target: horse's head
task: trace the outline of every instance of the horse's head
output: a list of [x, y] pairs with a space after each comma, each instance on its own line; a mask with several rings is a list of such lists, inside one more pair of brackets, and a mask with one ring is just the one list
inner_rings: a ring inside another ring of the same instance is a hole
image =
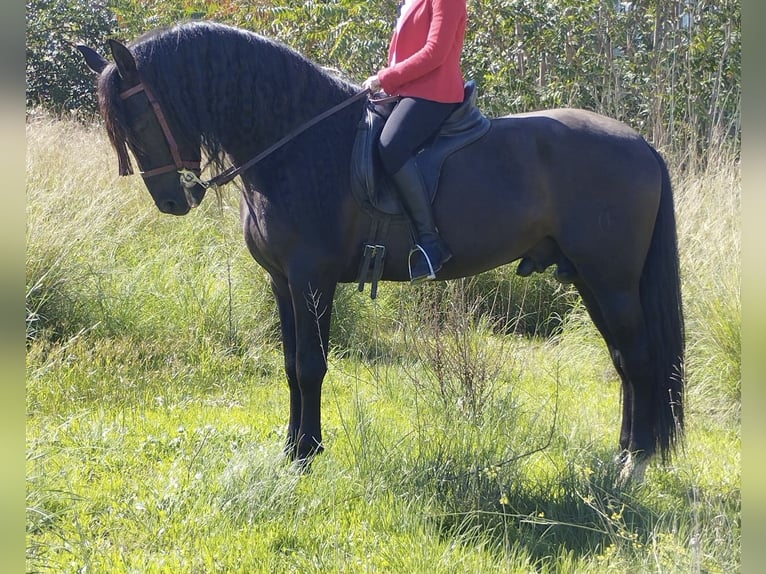
[[126, 46], [114, 40], [108, 40], [114, 61], [113, 67], [95, 51], [85, 46], [78, 46], [89, 68], [99, 75], [99, 105], [110, 139], [118, 155], [121, 175], [133, 174], [127, 149], [131, 151], [137, 162], [146, 186], [159, 209], [166, 214], [183, 215], [202, 201], [206, 190], [199, 182], [201, 153], [200, 142], [188, 137], [182, 137], [182, 132], [175, 117], [163, 108], [152, 87], [143, 79], [133, 54]]

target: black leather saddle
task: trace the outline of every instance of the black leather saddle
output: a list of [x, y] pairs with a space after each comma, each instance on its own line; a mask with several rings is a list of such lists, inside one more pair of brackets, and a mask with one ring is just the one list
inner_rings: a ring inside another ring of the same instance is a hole
[[[385, 174], [377, 152], [377, 143], [385, 122], [396, 103], [397, 99], [387, 99], [379, 101], [369, 99], [359, 123], [352, 153], [351, 168], [352, 192], [362, 207], [375, 216], [386, 216], [405, 217], [394, 183]], [[490, 120], [484, 116], [476, 106], [477, 92], [475, 83], [471, 80], [465, 84], [464, 101], [445, 121], [437, 135], [418, 152], [415, 158], [433, 202], [443, 162], [449, 155], [482, 137], [490, 129]]]

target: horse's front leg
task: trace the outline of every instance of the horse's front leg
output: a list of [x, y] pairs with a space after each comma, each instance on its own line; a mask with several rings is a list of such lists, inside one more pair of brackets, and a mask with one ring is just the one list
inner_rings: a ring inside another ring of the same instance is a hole
[[291, 294], [287, 280], [280, 276], [271, 275], [271, 288], [276, 298], [280, 322], [285, 372], [289, 387], [290, 401], [290, 409], [285, 450], [285, 454], [292, 459], [296, 456], [302, 408], [301, 401], [301, 395], [296, 370], [296, 351], [295, 316]]
[[321, 393], [323, 380], [327, 370], [327, 357], [333, 300], [336, 284], [325, 281], [311, 281], [304, 278], [297, 281], [291, 280], [290, 285], [295, 322], [295, 373], [300, 394], [300, 424], [295, 435], [295, 455], [298, 460], [305, 461], [323, 450], [321, 426]]

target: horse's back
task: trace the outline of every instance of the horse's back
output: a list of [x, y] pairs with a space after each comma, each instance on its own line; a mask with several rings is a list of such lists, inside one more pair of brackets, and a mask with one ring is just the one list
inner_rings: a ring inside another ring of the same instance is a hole
[[540, 118], [554, 121], [571, 130], [596, 133], [609, 137], [619, 137], [631, 139], [641, 139], [641, 135], [625, 123], [614, 118], [581, 108], [553, 108], [549, 109], [511, 114], [495, 119], [516, 119], [520, 120]]
[[[661, 190], [661, 169], [649, 145], [638, 133], [623, 122], [582, 109], [562, 108], [492, 118], [490, 131], [479, 141], [452, 157], [446, 164], [436, 208], [448, 238], [456, 229], [455, 244], [467, 241], [467, 251], [497, 253], [497, 258], [488, 258], [481, 267], [498, 264], [500, 253], [520, 257], [543, 241], [554, 240], [569, 259], [576, 260], [643, 259], [648, 248]], [[460, 230], [471, 229], [469, 238]]]
[[[523, 163], [519, 172], [549, 190], [556, 190], [556, 195], [550, 199], [560, 202], [587, 202], [590, 196], [596, 202], [603, 202], [603, 193], [618, 192], [623, 196], [635, 193], [637, 201], [643, 201], [642, 194], [656, 195], [661, 177], [661, 169], [650, 146], [638, 132], [623, 122], [588, 110], [573, 108], [557, 108], [548, 110], [515, 114], [493, 119], [491, 124], [496, 139], [491, 145], [504, 149], [509, 161], [519, 160]], [[530, 191], [540, 193], [539, 189]]]

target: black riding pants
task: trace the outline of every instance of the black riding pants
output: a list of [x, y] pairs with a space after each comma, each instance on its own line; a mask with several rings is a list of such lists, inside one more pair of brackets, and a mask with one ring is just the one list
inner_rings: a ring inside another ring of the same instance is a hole
[[460, 104], [456, 103], [443, 103], [419, 98], [403, 97], [396, 105], [386, 122], [380, 136], [379, 143], [379, 153], [384, 169], [391, 175], [395, 173], [437, 132], [441, 125], [447, 118]]

